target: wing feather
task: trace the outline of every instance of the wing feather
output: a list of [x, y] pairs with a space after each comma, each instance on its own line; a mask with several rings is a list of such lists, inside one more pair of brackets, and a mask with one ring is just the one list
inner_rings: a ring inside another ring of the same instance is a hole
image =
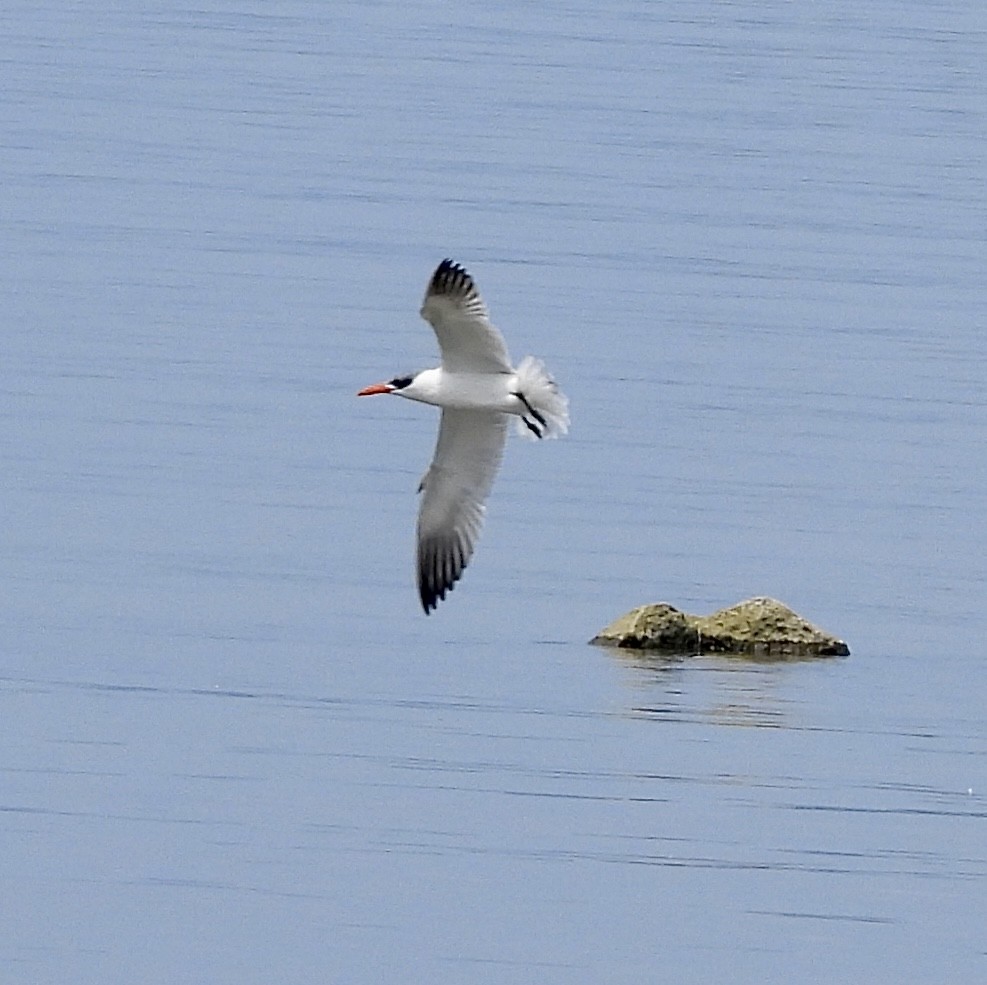
[[422, 481], [417, 531], [417, 565], [419, 594], [426, 613], [435, 608], [461, 577], [472, 556], [484, 519], [485, 505], [501, 462], [507, 429], [507, 416], [489, 411], [443, 409], [434, 458]]
[[506, 344], [501, 334], [490, 321], [488, 312], [472, 278], [463, 267], [445, 258], [437, 267], [429, 283], [421, 310], [422, 317], [430, 323], [436, 334], [442, 355], [442, 367], [451, 372], [472, 372], [511, 373], [512, 369]]

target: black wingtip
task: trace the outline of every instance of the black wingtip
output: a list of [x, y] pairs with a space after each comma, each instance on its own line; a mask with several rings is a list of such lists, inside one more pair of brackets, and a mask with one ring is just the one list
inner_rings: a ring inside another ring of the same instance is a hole
[[419, 587], [419, 593], [423, 609], [426, 616], [437, 609], [439, 602], [445, 599], [447, 593], [456, 586], [453, 584], [438, 588], [422, 583]]
[[420, 543], [417, 564], [418, 575], [417, 582], [420, 599], [426, 615], [436, 608], [439, 602], [445, 599], [448, 592], [452, 591], [464, 572], [469, 561], [468, 551], [458, 539], [451, 541], [433, 538], [427, 538]]
[[429, 293], [437, 295], [466, 295], [475, 290], [475, 285], [470, 275], [463, 266], [446, 257], [440, 262], [433, 275], [429, 285]]

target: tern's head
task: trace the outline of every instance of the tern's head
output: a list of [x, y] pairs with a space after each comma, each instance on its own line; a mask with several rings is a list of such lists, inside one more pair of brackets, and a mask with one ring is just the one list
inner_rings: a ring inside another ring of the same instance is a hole
[[395, 393], [403, 390], [411, 384], [414, 379], [414, 375], [403, 375], [395, 378], [388, 382], [380, 383], [369, 386], [358, 392], [358, 396]]

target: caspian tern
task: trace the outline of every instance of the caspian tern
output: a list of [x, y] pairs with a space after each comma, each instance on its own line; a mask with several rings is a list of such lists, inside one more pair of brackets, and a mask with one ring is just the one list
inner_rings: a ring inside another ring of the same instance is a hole
[[417, 567], [419, 595], [426, 614], [433, 610], [460, 579], [473, 554], [485, 513], [485, 504], [500, 465], [507, 432], [508, 415], [516, 415], [519, 434], [531, 438], [555, 437], [567, 432], [569, 423], [568, 402], [539, 360], [529, 356], [513, 369], [502, 334], [489, 321], [488, 311], [469, 273], [461, 266], [446, 258], [438, 266], [428, 284], [420, 314], [435, 330], [441, 352], [442, 366], [366, 387], [357, 395], [392, 394], [443, 408], [433, 461], [419, 484], [421, 499], [417, 527]]

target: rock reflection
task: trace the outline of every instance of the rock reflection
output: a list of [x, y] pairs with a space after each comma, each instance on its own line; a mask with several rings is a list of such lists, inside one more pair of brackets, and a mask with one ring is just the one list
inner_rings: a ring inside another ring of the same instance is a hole
[[791, 702], [779, 693], [785, 675], [783, 667], [790, 664], [833, 659], [807, 656], [774, 658], [745, 656], [715, 657], [662, 657], [644, 656], [639, 652], [616, 649], [608, 651], [633, 672], [631, 687], [647, 693], [661, 690], [661, 701], [634, 702], [631, 713], [642, 717], [666, 720], [702, 722], [718, 725], [764, 728], [787, 728], [796, 724], [791, 717]]

